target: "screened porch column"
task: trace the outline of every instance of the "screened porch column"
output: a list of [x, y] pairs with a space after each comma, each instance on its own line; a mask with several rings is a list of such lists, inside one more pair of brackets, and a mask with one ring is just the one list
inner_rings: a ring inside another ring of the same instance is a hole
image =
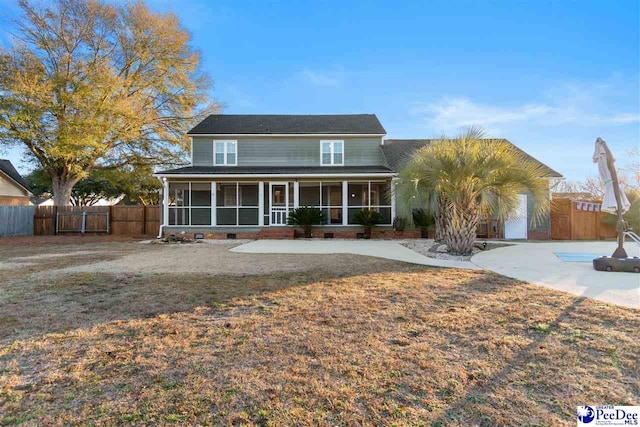
[[169, 184], [167, 179], [163, 177], [162, 183], [163, 181], [163, 223], [164, 227], [169, 225]]
[[348, 181], [343, 181], [342, 184], [342, 225], [344, 226], [348, 225]]
[[260, 226], [264, 226], [264, 183], [265, 182], [262, 181], [258, 182], [258, 205], [259, 209], [258, 214], [258, 225]]
[[211, 222], [212, 226], [216, 226], [217, 224], [217, 211], [216, 206], [217, 208], [216, 186], [216, 182], [211, 182]]
[[296, 179], [296, 181], [294, 181], [294, 189], [293, 187], [294, 193], [294, 203], [293, 208], [296, 209], [299, 207], [299, 183]]

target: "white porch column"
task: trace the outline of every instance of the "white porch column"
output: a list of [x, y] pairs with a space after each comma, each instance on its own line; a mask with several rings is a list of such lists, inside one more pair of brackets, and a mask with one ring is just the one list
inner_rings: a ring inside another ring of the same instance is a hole
[[391, 219], [392, 225], [396, 215], [396, 190], [397, 178], [392, 178], [391, 183], [391, 192], [390, 196], [391, 208]]
[[294, 204], [293, 208], [296, 209], [299, 207], [299, 183], [296, 179], [296, 181], [294, 181], [294, 189], [293, 187], [294, 195]]
[[348, 225], [348, 199], [349, 195], [348, 194], [348, 181], [343, 181], [342, 184], [342, 225], [344, 226]]
[[259, 201], [259, 219], [258, 217], [259, 222], [258, 225], [260, 226], [264, 226], [264, 183], [265, 182], [261, 181], [258, 183], [259, 195], [258, 193]]
[[216, 226], [217, 224], [217, 209], [216, 211], [217, 203], [217, 195], [216, 190], [217, 192], [216, 182], [211, 182], [211, 222], [212, 226]]
[[166, 178], [163, 178], [163, 225], [168, 227], [169, 223], [169, 184]]

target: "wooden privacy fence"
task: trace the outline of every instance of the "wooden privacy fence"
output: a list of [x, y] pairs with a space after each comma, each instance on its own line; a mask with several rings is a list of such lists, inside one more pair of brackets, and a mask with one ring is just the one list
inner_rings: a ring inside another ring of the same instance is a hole
[[0, 206], [0, 236], [13, 236], [32, 235], [34, 231], [34, 216], [35, 206]]
[[152, 206], [112, 206], [86, 207], [64, 206], [38, 206], [35, 210], [33, 228], [35, 235], [49, 235], [65, 233], [103, 233], [126, 236], [157, 235], [159, 231], [160, 219], [160, 209], [158, 205]]
[[556, 240], [598, 240], [616, 237], [615, 223], [604, 223], [603, 218], [611, 214], [598, 211], [578, 209], [578, 203], [583, 203], [564, 198], [554, 198], [551, 203], [551, 239]]

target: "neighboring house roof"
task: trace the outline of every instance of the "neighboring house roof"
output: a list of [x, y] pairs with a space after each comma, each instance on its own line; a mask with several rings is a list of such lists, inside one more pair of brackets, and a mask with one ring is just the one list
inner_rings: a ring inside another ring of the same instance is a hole
[[375, 114], [331, 115], [237, 115], [215, 114], [209, 116], [187, 133], [191, 135], [204, 134], [325, 134], [347, 135], [352, 134], [383, 135], [387, 133]]
[[24, 189], [30, 193], [31, 192], [26, 182], [23, 178], [14, 167], [10, 161], [6, 159], [0, 159], [0, 171], [2, 172], [10, 178], [17, 184]]
[[384, 166], [319, 166], [315, 167], [295, 166], [234, 166], [230, 167], [200, 166], [188, 166], [171, 170], [158, 172], [154, 175], [237, 175], [241, 174], [254, 175], [273, 175], [277, 174], [306, 175], [335, 174], [391, 174], [395, 172]]
[[[381, 148], [388, 166], [398, 173], [406, 164], [410, 162], [415, 152], [419, 149], [438, 139], [386, 139], [383, 146]], [[545, 177], [562, 177], [562, 175], [525, 152], [506, 139], [495, 139], [495, 141], [500, 141], [508, 143], [528, 158], [540, 164], [544, 169], [546, 173]]]

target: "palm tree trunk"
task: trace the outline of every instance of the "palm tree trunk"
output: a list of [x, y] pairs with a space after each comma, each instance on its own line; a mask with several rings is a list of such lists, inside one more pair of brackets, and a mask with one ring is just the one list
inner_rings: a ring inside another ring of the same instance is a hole
[[476, 237], [476, 233], [479, 220], [479, 215], [477, 210], [474, 205], [473, 207], [461, 208], [454, 207], [454, 208], [445, 210], [445, 216], [444, 240], [450, 252], [462, 254], [468, 254], [472, 253], [474, 244]]
[[444, 241], [444, 233], [446, 226], [446, 203], [443, 197], [441, 195], [438, 199], [438, 206], [436, 212], [434, 216], [435, 224], [435, 241], [440, 242]]

